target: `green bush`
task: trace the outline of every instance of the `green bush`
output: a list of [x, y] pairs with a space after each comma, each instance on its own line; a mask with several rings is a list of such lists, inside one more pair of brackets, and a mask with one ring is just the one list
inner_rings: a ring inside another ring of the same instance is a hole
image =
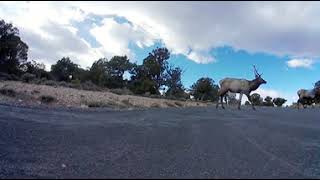
[[23, 74], [21, 78], [23, 82], [29, 83], [34, 80], [36, 79], [36, 75], [30, 73], [26, 73], [24, 74]]
[[275, 98], [274, 97], [273, 102], [277, 107], [281, 107], [287, 100], [283, 98], [277, 97], [279, 98]]
[[80, 89], [81, 87], [81, 81], [78, 79], [74, 79], [76, 80], [72, 80], [70, 86], [71, 88]]

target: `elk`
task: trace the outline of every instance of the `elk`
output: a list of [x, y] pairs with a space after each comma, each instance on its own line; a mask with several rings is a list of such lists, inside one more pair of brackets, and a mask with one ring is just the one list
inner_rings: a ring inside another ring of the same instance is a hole
[[[232, 78], [225, 78], [219, 81], [220, 87], [219, 91], [218, 92], [218, 96], [220, 96], [220, 100], [223, 110], [224, 108], [223, 101], [223, 97], [229, 92], [236, 93], [240, 93], [238, 108], [240, 110], [242, 95], [245, 94], [250, 102], [252, 106], [253, 110], [255, 110], [255, 108], [252, 102], [250, 95], [250, 93], [258, 88], [261, 84], [266, 84], [267, 82], [260, 76], [263, 74], [259, 74], [255, 66], [253, 66], [254, 68], [255, 79], [251, 80]], [[219, 105], [219, 101], [216, 106], [217, 109]]]
[[305, 104], [306, 105], [313, 105], [314, 102], [315, 104], [315, 100], [318, 95], [319, 98], [320, 94], [320, 87], [316, 87], [318, 88], [314, 88], [310, 90], [303, 89], [299, 89], [297, 92], [298, 97], [299, 97], [297, 102], [297, 106], [299, 110], [299, 104], [300, 104], [304, 107], [302, 108], [306, 108]]

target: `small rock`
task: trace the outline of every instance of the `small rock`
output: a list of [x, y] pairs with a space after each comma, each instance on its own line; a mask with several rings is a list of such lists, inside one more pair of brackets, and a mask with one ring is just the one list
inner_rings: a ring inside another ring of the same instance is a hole
[[22, 100], [20, 99], [17, 101], [22, 102]]
[[84, 104], [81, 104], [81, 108], [88, 108], [88, 106]]
[[64, 164], [60, 165], [63, 167], [61, 168], [66, 168], [66, 165]]

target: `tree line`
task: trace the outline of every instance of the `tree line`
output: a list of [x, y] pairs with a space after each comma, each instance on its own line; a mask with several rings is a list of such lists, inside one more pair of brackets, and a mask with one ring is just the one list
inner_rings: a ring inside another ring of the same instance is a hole
[[[125, 88], [129, 90], [134, 94], [141, 95], [155, 95], [169, 98], [182, 99], [190, 99], [191, 97], [196, 100], [213, 102], [218, 100], [217, 94], [219, 87], [212, 78], [207, 77], [203, 77], [197, 80], [189, 89], [183, 86], [182, 79], [183, 71], [180, 67], [176, 67], [169, 63], [170, 53], [166, 47], [157, 47], [145, 57], [140, 65], [136, 63], [131, 62], [127, 56], [114, 56], [110, 59], [102, 58], [94, 61], [90, 67], [85, 69], [71, 60], [70, 57], [64, 57], [58, 60], [51, 67], [50, 71], [46, 71], [45, 65], [34, 60], [28, 62], [28, 45], [22, 41], [19, 35], [19, 30], [10, 23], [6, 23], [4, 20], [0, 20], [0, 78], [10, 80], [22, 80], [26, 82], [31, 82], [37, 79], [76, 84], [91, 84], [98, 87], [112, 89], [121, 89]], [[263, 102], [259, 94], [253, 93], [252, 98], [255, 105], [275, 106], [282, 106], [286, 100], [282, 98], [275, 98], [272, 102], [272, 97], [266, 97]], [[235, 96], [229, 95], [226, 100], [231, 104], [237, 102]], [[130, 78], [124, 78], [125, 72]]]

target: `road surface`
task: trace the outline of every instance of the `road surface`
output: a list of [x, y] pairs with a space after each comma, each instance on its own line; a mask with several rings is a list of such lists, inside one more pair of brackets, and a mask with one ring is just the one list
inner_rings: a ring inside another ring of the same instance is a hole
[[88, 111], [72, 109], [55, 109], [16, 107], [0, 104], [0, 178], [320, 178], [320, 109], [299, 109], [258, 107], [256, 112], [249, 107], [239, 111], [233, 108], [217, 109], [209, 107], [177, 108], [123, 111], [103, 110]]

